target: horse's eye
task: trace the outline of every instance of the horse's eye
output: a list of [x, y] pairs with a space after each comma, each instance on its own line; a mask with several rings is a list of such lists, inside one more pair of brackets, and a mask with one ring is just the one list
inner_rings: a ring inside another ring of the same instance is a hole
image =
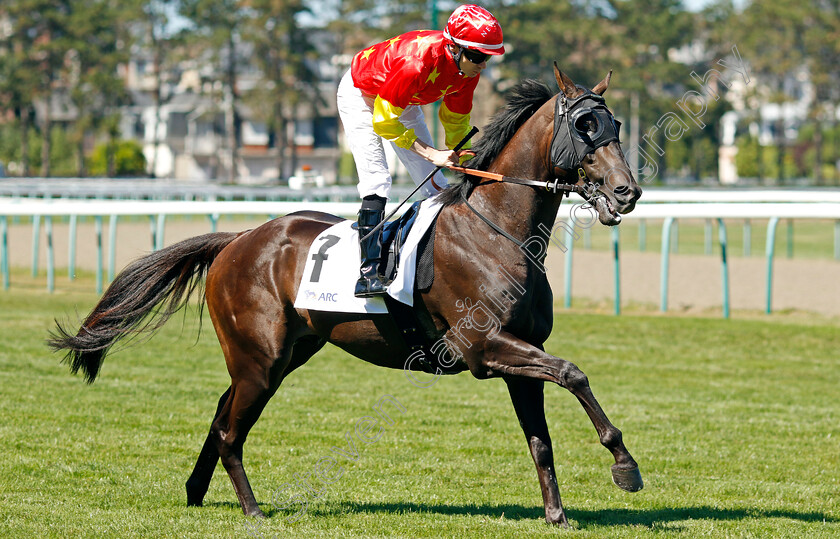
[[594, 114], [588, 113], [580, 116], [575, 122], [575, 128], [580, 134], [585, 135], [591, 138], [598, 130], [598, 121]]

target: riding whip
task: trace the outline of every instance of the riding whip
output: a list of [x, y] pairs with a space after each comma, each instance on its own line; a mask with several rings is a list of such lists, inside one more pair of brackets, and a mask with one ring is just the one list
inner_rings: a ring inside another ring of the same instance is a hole
[[[424, 180], [388, 215], [374, 228], [364, 236], [360, 238], [360, 241], [365, 239], [379, 231], [398, 210], [406, 202], [434, 176], [438, 172], [444, 168], [443, 166], [437, 166], [432, 172], [428, 174]], [[461, 150], [466, 143], [480, 130], [477, 127], [473, 126], [469, 132], [453, 149], [454, 152]]]

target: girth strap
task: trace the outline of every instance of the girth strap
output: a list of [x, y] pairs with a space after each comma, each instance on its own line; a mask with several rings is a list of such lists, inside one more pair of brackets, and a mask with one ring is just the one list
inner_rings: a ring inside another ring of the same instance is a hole
[[427, 308], [420, 295], [415, 293], [413, 307], [400, 302], [386, 294], [384, 298], [388, 311], [409, 351], [409, 356], [421, 352], [417, 358], [417, 363], [427, 372], [434, 374], [454, 374], [464, 370], [453, 366], [443, 367], [436, 355], [432, 350], [434, 344], [437, 340], [435, 336], [436, 329]]

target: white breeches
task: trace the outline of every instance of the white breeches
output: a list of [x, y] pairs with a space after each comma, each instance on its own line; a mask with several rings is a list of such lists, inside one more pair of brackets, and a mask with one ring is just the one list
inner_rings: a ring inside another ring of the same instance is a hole
[[[337, 96], [337, 106], [349, 148], [354, 158], [359, 178], [358, 191], [361, 198], [372, 195], [388, 198], [392, 180], [386, 159], [382, 138], [373, 131], [373, 99], [364, 96], [360, 90], [354, 86], [349, 69], [339, 84]], [[407, 169], [415, 184], [419, 183], [436, 168], [433, 164], [411, 151], [391, 144], [397, 156]], [[422, 109], [418, 106], [409, 105], [400, 116], [400, 122], [409, 129], [413, 129], [418, 138], [432, 146], [432, 138], [426, 125]], [[429, 180], [420, 191], [424, 197], [432, 196], [438, 192]], [[439, 171], [433, 178], [435, 184], [442, 188], [447, 184], [445, 176]]]

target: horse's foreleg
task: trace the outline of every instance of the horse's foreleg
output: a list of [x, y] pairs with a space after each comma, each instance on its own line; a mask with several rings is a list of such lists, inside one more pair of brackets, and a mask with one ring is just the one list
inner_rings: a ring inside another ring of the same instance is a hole
[[635, 492], [641, 490], [644, 485], [638, 466], [623, 443], [622, 432], [611, 423], [592, 393], [586, 377], [577, 367], [570, 363], [580, 374], [581, 380], [568, 388], [580, 402], [599, 434], [600, 443], [611, 452], [616, 462], [611, 467], [612, 477], [615, 484], [619, 487], [629, 492]]
[[561, 502], [554, 466], [552, 446], [545, 418], [543, 392], [544, 382], [540, 380], [513, 378], [505, 378], [513, 405], [529, 446], [530, 451], [536, 467], [540, 484], [545, 510], [545, 518], [548, 523], [568, 527], [568, 521]]
[[569, 390], [580, 402], [593, 424], [599, 436], [601, 444], [611, 452], [615, 460], [612, 470], [613, 479], [617, 486], [627, 491], [634, 492], [643, 489], [643, 483], [637, 464], [624, 445], [621, 431], [611, 423], [592, 393], [586, 376], [574, 363], [552, 356], [506, 332], [500, 332], [484, 342], [482, 353], [479, 358], [480, 364], [471, 366], [471, 370], [478, 376], [492, 376], [497, 375], [522, 377], [553, 382]]
[[[211, 424], [211, 431], [207, 436], [199, 455], [193, 471], [186, 483], [187, 497], [187, 506], [201, 506], [207, 491], [219, 458], [219, 454], [213, 434]], [[213, 421], [219, 416], [230, 394], [231, 388], [229, 387], [219, 400]]]

